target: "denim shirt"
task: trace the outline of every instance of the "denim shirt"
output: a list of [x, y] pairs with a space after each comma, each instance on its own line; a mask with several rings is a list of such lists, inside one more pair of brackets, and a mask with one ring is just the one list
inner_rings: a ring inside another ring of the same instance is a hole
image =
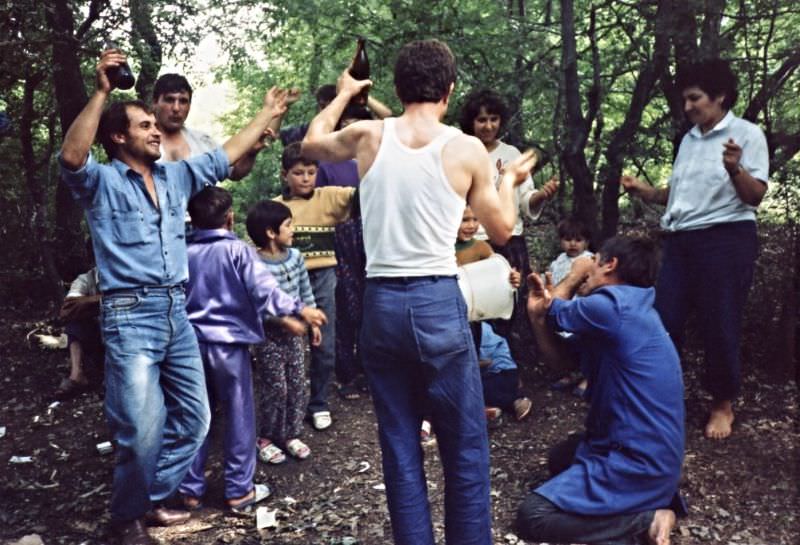
[[205, 186], [212, 185], [228, 176], [229, 160], [222, 147], [183, 161], [152, 164], [152, 174], [158, 199], [158, 208], [152, 201], [146, 190], [143, 177], [121, 161], [114, 159], [110, 165], [101, 165], [89, 154], [84, 166], [74, 172], [67, 169], [59, 157], [62, 177], [76, 200], [85, 210], [86, 218], [92, 237], [95, 257], [100, 276], [99, 287], [101, 292], [146, 286], [164, 286], [185, 283], [188, 277], [184, 217], [189, 199]]

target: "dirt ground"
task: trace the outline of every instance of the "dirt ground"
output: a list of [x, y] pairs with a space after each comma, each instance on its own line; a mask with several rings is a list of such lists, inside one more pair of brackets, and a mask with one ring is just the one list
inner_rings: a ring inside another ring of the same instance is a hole
[[[26, 342], [26, 334], [36, 327], [36, 318], [7, 308], [0, 319], [0, 368], [2, 372], [0, 427], [7, 428], [0, 442], [0, 543], [13, 543], [28, 534], [38, 534], [45, 544], [108, 544], [106, 526], [114, 455], [100, 456], [94, 445], [110, 438], [105, 428], [100, 390], [52, 406], [54, 389], [67, 372], [67, 352], [43, 350]], [[673, 544], [780, 545], [797, 544], [800, 531], [798, 392], [795, 383], [776, 384], [751, 374], [746, 379], [732, 439], [713, 443], [702, 438], [706, 401], [695, 375], [697, 354], [689, 354], [685, 380], [687, 385], [687, 451], [681, 488], [690, 506], [690, 517], [680, 521], [673, 535]], [[305, 438], [313, 451], [309, 460], [268, 467], [259, 463], [257, 480], [271, 484], [273, 495], [264, 505], [277, 513], [277, 528], [258, 531], [252, 518], [229, 516], [221, 510], [221, 467], [217, 456], [209, 466], [212, 486], [204, 508], [186, 526], [152, 530], [162, 544], [277, 544], [374, 545], [392, 543], [382, 483], [376, 425], [369, 399], [355, 401], [333, 400], [334, 426], [325, 432], [307, 431]], [[572, 395], [548, 391], [548, 376], [537, 367], [524, 373], [535, 408], [533, 416], [521, 423], [510, 422], [490, 431], [495, 544], [523, 543], [512, 533], [514, 511], [530, 487], [546, 478], [546, 450], [569, 433], [581, 429], [586, 406]], [[435, 447], [426, 449], [426, 468], [437, 536], [443, 544], [443, 482]], [[11, 456], [32, 456], [31, 463], [11, 464]], [[219, 429], [212, 432], [219, 443]]]

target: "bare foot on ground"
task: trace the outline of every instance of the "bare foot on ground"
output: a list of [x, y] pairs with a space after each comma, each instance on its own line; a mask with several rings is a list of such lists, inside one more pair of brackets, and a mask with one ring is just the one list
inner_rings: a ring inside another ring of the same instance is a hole
[[655, 510], [655, 512], [653, 520], [648, 531], [648, 540], [651, 545], [670, 545], [670, 534], [676, 523], [676, 518], [675, 513], [671, 510], [665, 509]]
[[710, 416], [705, 428], [705, 434], [706, 438], [718, 440], [726, 438], [731, 435], [734, 418], [731, 401], [727, 400], [715, 401], [712, 403]]

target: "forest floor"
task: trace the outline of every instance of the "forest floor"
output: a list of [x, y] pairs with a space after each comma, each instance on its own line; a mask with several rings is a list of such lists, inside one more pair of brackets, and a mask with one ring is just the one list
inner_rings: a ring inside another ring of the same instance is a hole
[[[102, 397], [100, 389], [54, 406], [53, 392], [67, 372], [67, 351], [45, 351], [25, 338], [39, 323], [28, 313], [6, 308], [0, 318], [0, 428], [6, 428], [0, 443], [0, 544], [11, 544], [28, 534], [37, 534], [44, 544], [94, 545], [107, 543], [108, 506], [114, 457], [98, 455], [94, 445], [109, 439], [102, 411]], [[794, 545], [800, 533], [798, 394], [796, 383], [775, 383], [751, 373], [746, 378], [732, 438], [714, 443], [701, 437], [708, 400], [698, 387], [696, 354], [687, 354], [687, 447], [681, 489], [690, 506], [690, 516], [680, 521], [673, 535], [673, 544]], [[263, 504], [276, 514], [278, 527], [257, 531], [255, 519], [229, 516], [222, 510], [220, 457], [214, 455], [209, 466], [211, 487], [204, 509], [196, 513], [188, 525], [152, 529], [161, 544], [269, 544], [374, 545], [392, 543], [382, 482], [375, 418], [368, 397], [355, 401], [333, 400], [334, 425], [323, 433], [308, 429], [305, 438], [313, 452], [309, 460], [268, 467], [259, 463], [256, 480], [270, 484], [274, 495]], [[586, 404], [568, 394], [548, 391], [549, 377], [538, 368], [526, 369], [527, 391], [535, 406], [532, 416], [519, 424], [507, 418], [505, 425], [490, 431], [493, 520], [495, 544], [523, 543], [513, 533], [514, 512], [530, 487], [546, 479], [546, 450], [571, 432], [581, 430]], [[443, 482], [436, 448], [426, 448], [426, 469], [437, 538], [443, 543]], [[12, 456], [32, 456], [30, 463], [11, 463]], [[220, 429], [213, 429], [212, 435], [219, 444]]]

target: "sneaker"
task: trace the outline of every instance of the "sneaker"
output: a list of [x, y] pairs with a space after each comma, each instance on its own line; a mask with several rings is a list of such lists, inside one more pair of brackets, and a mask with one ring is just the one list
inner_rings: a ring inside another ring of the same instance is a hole
[[532, 402], [528, 397], [524, 397], [514, 400], [513, 406], [517, 422], [526, 418], [530, 413], [532, 409]]
[[240, 515], [251, 515], [255, 512], [256, 504], [267, 498], [271, 493], [269, 486], [265, 484], [255, 484], [251, 497], [245, 500], [236, 502], [233, 505], [229, 499], [226, 506], [230, 512]]
[[312, 423], [315, 429], [320, 431], [328, 428], [332, 425], [332, 420], [331, 415], [329, 411], [320, 411], [312, 414]]

